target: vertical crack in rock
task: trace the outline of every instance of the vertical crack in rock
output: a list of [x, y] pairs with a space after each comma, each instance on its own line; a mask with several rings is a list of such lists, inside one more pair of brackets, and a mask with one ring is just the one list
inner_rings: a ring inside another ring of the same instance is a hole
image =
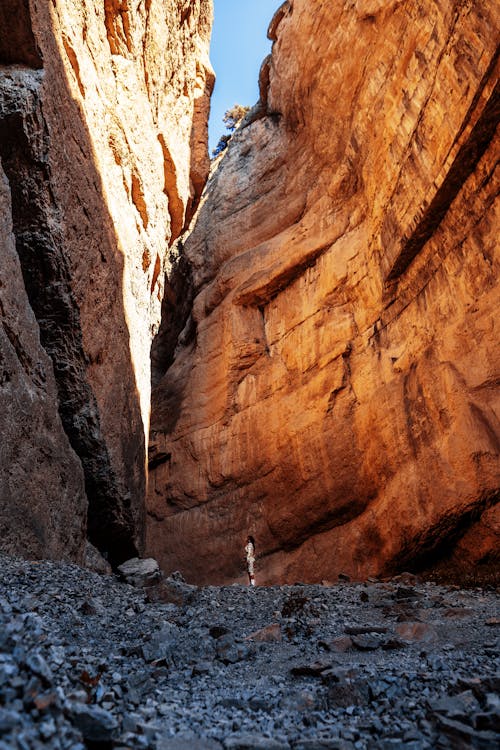
[[193, 297], [193, 290], [192, 273], [190, 265], [182, 253], [182, 244], [180, 240], [177, 246], [179, 254], [174, 260], [172, 268], [166, 276], [164, 296], [162, 303], [162, 313], [160, 329], [152, 343], [151, 361], [152, 387], [156, 386], [167, 372], [174, 359], [176, 348], [182, 333], [182, 340], [183, 346], [194, 337], [194, 322], [191, 316]]
[[171, 228], [172, 238], [180, 237], [184, 224], [184, 205], [179, 193], [177, 181], [177, 169], [174, 161], [167, 146], [164, 135], [160, 133], [157, 137], [162, 149], [164, 166], [164, 192], [168, 199], [169, 212], [171, 221]]
[[134, 530], [130, 510], [130, 496], [119, 484], [113, 471], [105, 442], [102, 435], [98, 409], [94, 394], [86, 379], [86, 357], [83, 349], [79, 310], [71, 288], [70, 275], [60, 234], [57, 229], [58, 218], [50, 185], [51, 177], [47, 164], [46, 151], [48, 137], [38, 96], [43, 73], [20, 71], [13, 73], [13, 88], [3, 87], [0, 102], [0, 156], [11, 187], [14, 235], [28, 297], [40, 327], [41, 343], [52, 359], [58, 392], [60, 416], [71, 445], [82, 463], [88, 500], [88, 536], [91, 542], [107, 555], [113, 564], [117, 564], [137, 553], [134, 541]]

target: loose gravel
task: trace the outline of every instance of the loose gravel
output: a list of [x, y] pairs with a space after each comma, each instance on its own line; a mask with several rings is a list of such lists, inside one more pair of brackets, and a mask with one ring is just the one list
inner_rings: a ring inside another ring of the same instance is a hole
[[112, 575], [102, 575], [65, 563], [27, 561], [0, 556], [0, 750], [103, 750], [114, 748], [136, 750], [380, 750], [442, 748], [500, 748], [500, 678], [498, 640], [500, 622], [497, 592], [493, 589], [463, 589], [420, 581], [407, 574], [388, 581], [250, 588], [238, 585], [195, 589], [178, 580], [165, 582], [179, 589], [179, 604], [155, 602], [150, 589], [135, 588]]

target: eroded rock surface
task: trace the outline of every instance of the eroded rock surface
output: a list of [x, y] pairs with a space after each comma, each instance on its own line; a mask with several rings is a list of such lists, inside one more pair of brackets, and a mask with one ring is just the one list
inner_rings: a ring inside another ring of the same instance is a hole
[[[27, 295], [14, 277], [8, 281], [17, 306], [2, 306], [2, 322], [14, 316], [28, 345], [26, 357], [34, 363], [42, 362], [48, 376], [43, 387], [28, 371], [26, 387], [36, 395], [20, 408], [12, 408], [12, 393], [0, 385], [0, 413], [10, 415], [8, 453], [33, 461], [33, 475], [17, 474], [14, 482], [11, 458], [2, 455], [0, 482], [10, 487], [10, 494], [1, 493], [2, 515], [9, 516], [9, 536], [1, 535], [0, 546], [26, 554], [75, 555], [84, 545], [73, 527], [85, 528], [85, 506], [88, 502], [88, 532], [91, 542], [116, 563], [132, 557], [142, 546], [145, 484], [145, 435], [148, 431], [150, 399], [150, 342], [159, 325], [165, 271], [169, 270], [168, 247], [192, 215], [208, 171], [206, 120], [213, 75], [207, 58], [212, 9], [210, 0], [155, 0], [143, 3], [116, 0], [44, 1], [5, 0], [0, 11], [0, 158], [8, 183], [6, 230], [13, 234]], [[41, 435], [51, 434], [54, 442], [39, 459], [29, 458], [35, 438], [26, 437], [24, 424], [32, 424], [34, 434], [45, 415], [48, 422]], [[23, 529], [40, 522], [46, 544], [27, 543]], [[52, 367], [40, 347], [33, 311], [39, 328], [41, 345], [52, 361]], [[56, 486], [67, 473], [67, 486]], [[40, 406], [40, 388], [47, 405]]]
[[50, 359], [40, 343], [36, 321], [28, 301], [12, 231], [10, 194], [4, 172], [0, 169], [0, 456], [0, 543], [3, 550], [13, 552], [21, 550], [43, 557], [61, 556], [81, 561], [83, 557], [86, 522], [87, 501], [83, 489], [83, 472], [78, 458], [72, 451], [58, 412], [56, 384]]
[[379, 571], [433, 565], [463, 537], [452, 562], [456, 571], [493, 560], [498, 544], [499, 453], [498, 242], [498, 8], [489, 2], [370, 0], [310, 3], [305, 0], [289, 0], [272, 22], [273, 54], [263, 67], [260, 103], [235, 135], [209, 186], [195, 226], [183, 252], [194, 300], [168, 369], [153, 394], [147, 549], [167, 571], [180, 567], [195, 582], [224, 582], [242, 577], [243, 546], [248, 532], [256, 538], [260, 582], [316, 581], [343, 571], [359, 578]]

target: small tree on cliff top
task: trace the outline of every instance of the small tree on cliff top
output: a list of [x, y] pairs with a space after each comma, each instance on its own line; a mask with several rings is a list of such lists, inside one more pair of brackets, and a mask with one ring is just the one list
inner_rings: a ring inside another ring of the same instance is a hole
[[250, 109], [250, 107], [236, 104], [225, 112], [223, 119], [225, 126], [229, 133], [221, 136], [216, 147], [212, 152], [212, 157], [215, 158], [226, 149], [229, 142], [234, 131], [240, 122]]

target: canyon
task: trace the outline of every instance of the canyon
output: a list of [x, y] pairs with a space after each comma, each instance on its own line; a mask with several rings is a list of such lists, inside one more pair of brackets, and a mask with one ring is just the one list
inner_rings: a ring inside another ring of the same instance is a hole
[[192, 584], [222, 584], [245, 581], [244, 544], [249, 533], [257, 540], [257, 584], [329, 581], [342, 574], [358, 579], [410, 570], [441, 571], [458, 579], [498, 569], [500, 473], [498, 295], [499, 9], [487, 0], [317, 0], [286, 0], [268, 26], [273, 47], [259, 74], [260, 99], [241, 122], [223, 155], [209, 167], [206, 126], [214, 78], [208, 56], [212, 11], [211, 0], [79, 0], [4, 0], [0, 9], [0, 549], [5, 553], [84, 562], [87, 540], [114, 566], [133, 556], [155, 556], [166, 574], [179, 569]]

